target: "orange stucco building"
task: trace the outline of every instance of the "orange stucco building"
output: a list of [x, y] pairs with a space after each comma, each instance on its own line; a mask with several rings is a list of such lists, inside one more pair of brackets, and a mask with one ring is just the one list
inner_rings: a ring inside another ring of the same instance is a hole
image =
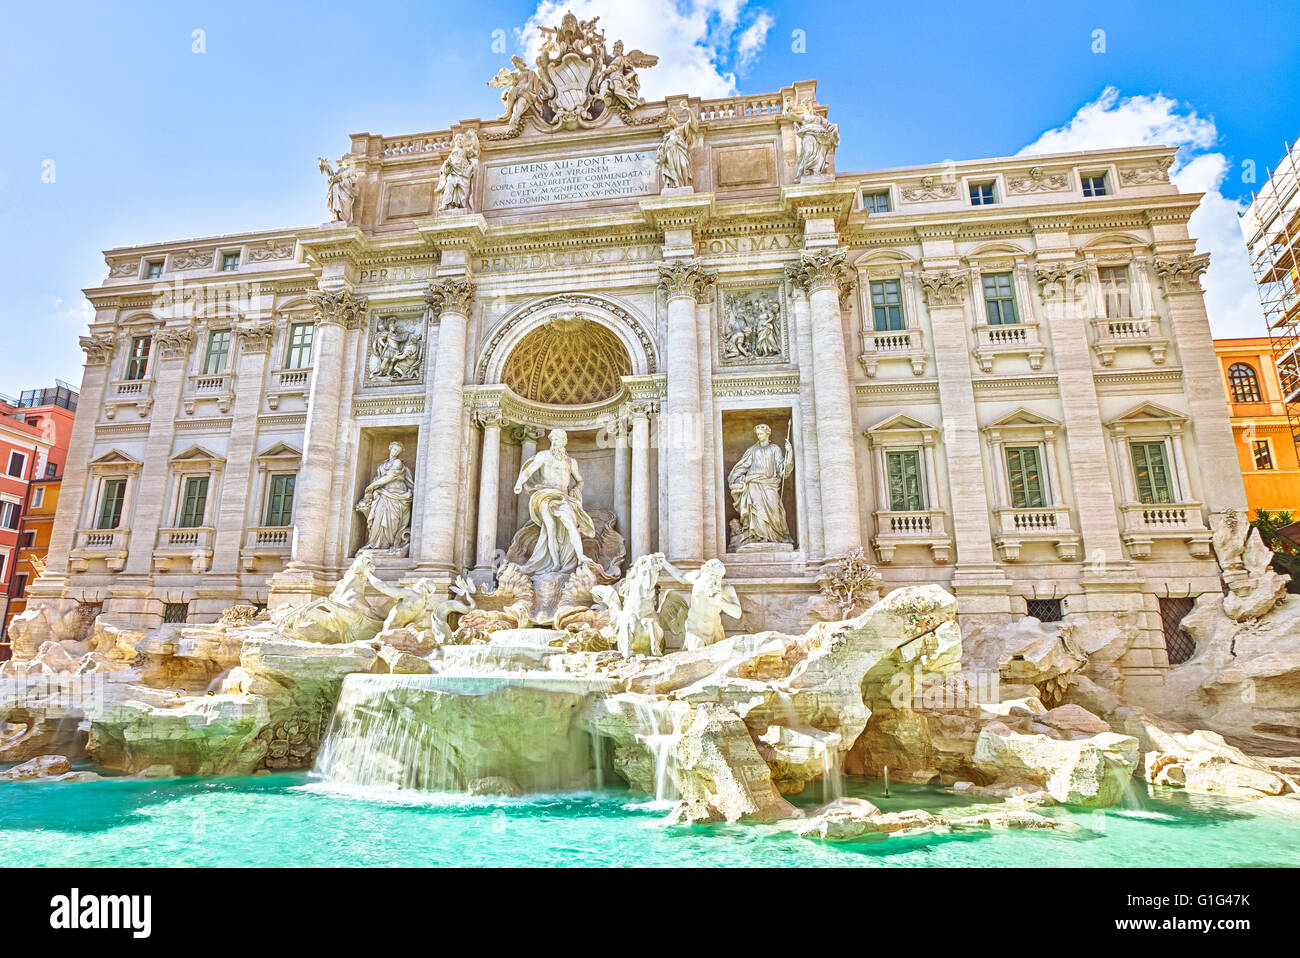
[[1300, 517], [1300, 464], [1282, 402], [1281, 384], [1273, 361], [1269, 338], [1216, 339], [1215, 345], [1230, 411], [1238, 461], [1243, 477], [1249, 507], [1252, 514], [1259, 509], [1270, 511], [1288, 510]]

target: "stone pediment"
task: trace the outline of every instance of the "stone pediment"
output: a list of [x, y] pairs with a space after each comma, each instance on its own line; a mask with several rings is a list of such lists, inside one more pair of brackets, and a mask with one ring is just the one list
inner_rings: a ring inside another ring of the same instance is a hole
[[125, 465], [138, 467], [142, 465], [141, 461], [116, 448], [113, 448], [90, 461], [89, 466], [104, 466]]
[[986, 430], [1025, 427], [1048, 429], [1060, 428], [1062, 422], [1019, 406], [1018, 408], [983, 427]]
[[1185, 414], [1153, 402], [1147, 401], [1106, 422], [1108, 426], [1114, 426], [1169, 422], [1185, 422], [1187, 418]]
[[257, 455], [257, 459], [261, 461], [274, 460], [282, 461], [297, 460], [301, 459], [301, 450], [283, 442], [277, 442]]
[[214, 453], [199, 445], [193, 445], [173, 456], [168, 460], [172, 465], [181, 464], [209, 464], [216, 465], [225, 463], [225, 458]]
[[914, 418], [904, 413], [898, 413], [869, 428], [865, 432], [869, 435], [885, 432], [902, 431], [937, 431], [937, 427]]

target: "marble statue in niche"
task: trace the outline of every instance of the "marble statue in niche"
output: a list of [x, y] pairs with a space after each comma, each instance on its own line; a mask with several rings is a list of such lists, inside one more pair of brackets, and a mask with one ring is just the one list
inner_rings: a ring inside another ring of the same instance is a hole
[[819, 114], [813, 101], [805, 100], [791, 106], [788, 112], [795, 122], [795, 132], [799, 140], [799, 145], [796, 163], [796, 177], [801, 180], [805, 177], [826, 174], [840, 140], [839, 127]]
[[424, 354], [423, 331], [423, 320], [415, 317], [407, 318], [389, 316], [378, 318], [372, 330], [370, 348], [367, 367], [370, 381], [387, 383], [410, 382], [418, 380], [422, 369]]
[[352, 221], [354, 204], [358, 191], [355, 169], [341, 160], [336, 170], [332, 168], [330, 161], [323, 157], [318, 157], [320, 173], [326, 174], [328, 178], [327, 195], [327, 206], [331, 215], [331, 222], [342, 222], [349, 225]]
[[576, 462], [567, 453], [567, 433], [560, 428], [549, 433], [550, 448], [540, 451], [523, 464], [514, 488], [515, 495], [520, 495], [529, 487], [529, 523], [518, 532], [509, 554], [515, 554], [526, 546], [521, 537], [535, 538], [531, 553], [522, 566], [524, 572], [530, 575], [571, 572], [589, 559], [584, 553], [583, 539], [596, 537], [595, 524], [583, 507], [583, 481]]
[[726, 293], [724, 297], [723, 326], [721, 339], [722, 359], [725, 364], [741, 364], [756, 361], [779, 361], [783, 356], [781, 304], [776, 290], [753, 290]]
[[783, 501], [784, 482], [794, 470], [793, 452], [788, 435], [783, 449], [771, 442], [771, 428], [764, 423], [755, 427], [757, 442], [750, 446], [728, 473], [728, 485], [739, 519], [733, 522], [728, 547], [731, 552], [790, 549], [794, 546], [788, 526]]
[[410, 470], [400, 458], [404, 448], [400, 442], [393, 441], [388, 446], [389, 457], [379, 465], [374, 478], [366, 487], [356, 509], [365, 516], [367, 525], [367, 543], [361, 548], [374, 553], [405, 557], [409, 554], [411, 511], [413, 496], [413, 478]]
[[437, 188], [440, 198], [440, 210], [459, 210], [472, 211], [473, 188], [478, 169], [480, 150], [477, 132], [469, 130], [455, 135], [451, 151], [441, 166]]
[[678, 115], [677, 111], [670, 107], [669, 116], [674, 124], [664, 137], [657, 151], [656, 162], [661, 175], [661, 189], [691, 187], [693, 179], [693, 169], [690, 154], [699, 139], [699, 125], [694, 113], [687, 106], [684, 118]]

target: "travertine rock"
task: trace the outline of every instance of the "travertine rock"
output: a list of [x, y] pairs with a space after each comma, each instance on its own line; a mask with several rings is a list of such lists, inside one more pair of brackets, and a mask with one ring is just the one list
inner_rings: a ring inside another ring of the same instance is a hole
[[1282, 795], [1295, 790], [1285, 778], [1263, 763], [1228, 745], [1220, 734], [1199, 730], [1191, 733], [1172, 735], [1173, 747], [1168, 750], [1152, 750], [1145, 755], [1145, 777], [1152, 784], [1179, 787], [1189, 790], [1250, 798]]
[[991, 723], [982, 730], [976, 744], [974, 755], [975, 764], [1001, 781], [1039, 784], [1061, 803], [1094, 807], [1106, 807], [1120, 803], [1138, 763], [1138, 739], [1107, 732], [1086, 739], [1058, 740], [1039, 734], [1019, 734], [1000, 723]]
[[0, 772], [0, 779], [11, 781], [19, 781], [44, 778], [61, 775], [71, 771], [70, 761], [64, 756], [60, 755], [41, 755], [14, 767], [4, 772]]
[[783, 799], [772, 782], [770, 770], [757, 751], [745, 725], [738, 716], [721, 706], [705, 703], [694, 709], [693, 719], [676, 745], [674, 774], [678, 792], [686, 803], [704, 805], [729, 823], [743, 819], [764, 821], [796, 817], [796, 810]]

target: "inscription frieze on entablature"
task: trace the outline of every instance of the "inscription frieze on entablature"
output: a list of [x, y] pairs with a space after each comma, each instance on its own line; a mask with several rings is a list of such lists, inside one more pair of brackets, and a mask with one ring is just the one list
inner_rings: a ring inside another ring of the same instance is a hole
[[489, 252], [475, 256], [474, 269], [479, 274], [520, 272], [553, 269], [568, 269], [598, 266], [640, 265], [658, 262], [663, 257], [660, 246], [651, 242], [625, 245], [600, 246], [572, 249], [540, 249], [509, 252]]
[[801, 233], [793, 231], [776, 232], [702, 237], [699, 243], [699, 251], [703, 256], [724, 256], [747, 255], [794, 250], [802, 248]]
[[358, 271], [358, 285], [371, 285], [389, 283], [418, 282], [427, 282], [435, 278], [435, 265], [429, 262], [404, 264], [386, 260], [383, 264], [371, 265]]

